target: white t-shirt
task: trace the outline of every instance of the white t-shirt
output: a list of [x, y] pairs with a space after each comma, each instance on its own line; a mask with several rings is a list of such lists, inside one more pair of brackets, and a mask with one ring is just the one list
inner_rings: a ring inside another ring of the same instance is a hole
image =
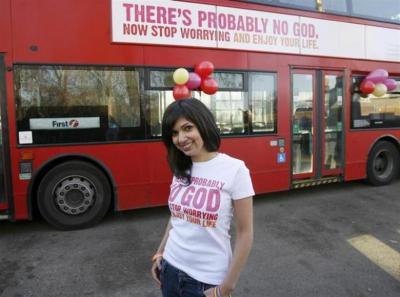
[[215, 158], [205, 162], [193, 162], [191, 184], [187, 186], [180, 180], [174, 177], [171, 186], [169, 201], [169, 206], [171, 213], [171, 222], [172, 226], [164, 252], [164, 257], [169, 263], [200, 282], [219, 286], [223, 281], [227, 273], [232, 256], [229, 231], [233, 214], [233, 200], [254, 196], [254, 192], [249, 172], [243, 161], [231, 157], [220, 152]]

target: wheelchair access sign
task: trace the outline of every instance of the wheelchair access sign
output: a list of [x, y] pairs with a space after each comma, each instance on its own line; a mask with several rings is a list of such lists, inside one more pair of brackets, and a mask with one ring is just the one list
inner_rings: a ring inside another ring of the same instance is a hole
[[278, 153], [277, 156], [277, 162], [280, 163], [285, 163], [286, 161], [286, 153]]

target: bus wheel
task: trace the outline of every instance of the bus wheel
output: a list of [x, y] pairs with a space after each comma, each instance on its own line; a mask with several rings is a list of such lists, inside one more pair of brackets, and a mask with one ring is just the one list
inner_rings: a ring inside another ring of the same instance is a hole
[[96, 167], [86, 162], [78, 161], [69, 161], [56, 166], [45, 175], [40, 184], [38, 190], [38, 204], [39, 210], [44, 219], [58, 229], [69, 230], [82, 228], [90, 226], [100, 221], [108, 211], [111, 199], [111, 190], [110, 185], [105, 175]]
[[369, 155], [367, 166], [367, 178], [369, 182], [373, 185], [378, 186], [389, 184], [398, 174], [399, 170], [399, 153], [396, 147], [392, 143], [385, 141], [380, 141], [374, 146]]

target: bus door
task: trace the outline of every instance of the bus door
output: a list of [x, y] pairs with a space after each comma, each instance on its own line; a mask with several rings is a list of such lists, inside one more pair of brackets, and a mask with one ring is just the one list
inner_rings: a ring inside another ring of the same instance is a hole
[[3, 148], [3, 126], [4, 128], [3, 121], [4, 119], [3, 114], [3, 110], [5, 110], [6, 103], [5, 78], [5, 66], [4, 57], [1, 53], [0, 56], [0, 212], [1, 210], [1, 205], [5, 203], [6, 201], [4, 183], [4, 175], [5, 167], [4, 169]]
[[343, 122], [343, 103], [344, 95], [343, 80], [344, 76], [343, 72], [322, 70], [310, 70], [296, 69], [291, 72], [292, 88], [292, 139], [291, 143], [292, 155], [292, 178], [294, 187], [302, 187], [306, 185], [313, 185], [336, 181], [343, 175], [343, 155], [344, 151]]

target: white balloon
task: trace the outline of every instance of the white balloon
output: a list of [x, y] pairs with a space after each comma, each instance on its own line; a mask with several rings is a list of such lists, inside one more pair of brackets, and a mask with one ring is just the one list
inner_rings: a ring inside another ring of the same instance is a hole
[[186, 84], [189, 79], [189, 72], [184, 68], [179, 68], [174, 71], [173, 76], [174, 82], [178, 85], [182, 85]]
[[387, 93], [387, 89], [386, 85], [382, 83], [379, 83], [375, 85], [375, 88], [373, 92], [373, 95], [377, 97], [381, 97], [385, 95]]

